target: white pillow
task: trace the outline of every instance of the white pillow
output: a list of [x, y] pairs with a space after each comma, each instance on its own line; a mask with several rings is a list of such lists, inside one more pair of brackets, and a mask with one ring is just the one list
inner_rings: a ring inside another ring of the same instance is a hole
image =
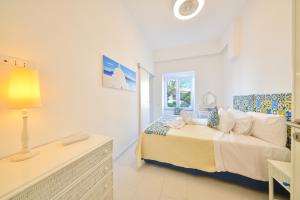
[[207, 121], [209, 120], [202, 118], [204, 119], [198, 118], [193, 118], [192, 120], [192, 124], [195, 125], [200, 125], [207, 126]]
[[184, 110], [180, 112], [180, 115], [185, 123], [188, 124], [193, 124], [192, 119], [193, 121], [193, 113], [190, 111], [186, 111]]
[[219, 122], [218, 129], [223, 132], [225, 133], [229, 133], [233, 128], [235, 124], [234, 118], [233, 118], [231, 114], [224, 110], [225, 109], [220, 108], [219, 111]]
[[251, 130], [253, 122], [253, 118], [245, 113], [240, 111], [229, 109], [228, 112], [233, 116], [235, 123], [235, 124], [232, 130], [232, 134], [245, 135], [249, 135], [251, 134]]
[[251, 116], [255, 119], [254, 120], [253, 126], [251, 131], [252, 135], [263, 140], [282, 147], [286, 146], [287, 139], [287, 135], [286, 118], [283, 116], [269, 114], [250, 112], [247, 114]]
[[232, 134], [245, 135], [251, 135], [251, 130], [253, 122], [253, 121], [252, 117], [250, 117], [246, 116], [246, 117], [235, 118], [234, 121], [235, 119], [235, 125], [232, 131]]
[[180, 117], [177, 118], [171, 121], [167, 121], [166, 124], [172, 128], [176, 129], [180, 129], [184, 127], [185, 125], [185, 124], [184, 120]]
[[228, 108], [227, 112], [228, 112], [234, 116], [235, 117], [241, 117], [246, 115], [246, 113], [241, 111], [230, 108]]

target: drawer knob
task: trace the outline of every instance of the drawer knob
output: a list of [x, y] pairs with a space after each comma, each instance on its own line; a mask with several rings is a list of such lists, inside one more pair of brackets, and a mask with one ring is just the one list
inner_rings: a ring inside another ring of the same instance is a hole
[[289, 187], [291, 185], [289, 183], [284, 181], [283, 184], [285, 187]]
[[106, 183], [104, 186], [105, 191], [108, 187], [108, 185]]
[[105, 149], [104, 152], [107, 153], [108, 153], [108, 149]]

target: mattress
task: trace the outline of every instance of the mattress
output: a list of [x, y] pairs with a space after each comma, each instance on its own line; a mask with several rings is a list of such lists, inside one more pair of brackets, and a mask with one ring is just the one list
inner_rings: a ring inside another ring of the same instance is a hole
[[152, 160], [170, 164], [181, 167], [200, 170], [208, 172], [229, 172], [238, 174], [257, 180], [268, 181], [267, 160], [270, 159], [285, 161], [290, 161], [290, 150], [284, 147], [279, 147], [263, 141], [257, 138], [249, 136], [225, 134], [215, 129], [200, 125], [187, 125], [180, 129], [170, 129], [166, 136], [162, 136], [153, 134], [148, 134], [142, 133], [139, 138], [136, 151], [138, 165], [141, 165], [143, 159]]

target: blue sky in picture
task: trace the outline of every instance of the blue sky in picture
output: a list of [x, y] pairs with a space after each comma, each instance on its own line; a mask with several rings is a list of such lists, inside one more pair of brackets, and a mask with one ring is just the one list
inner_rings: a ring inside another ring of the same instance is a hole
[[110, 76], [112, 76], [114, 71], [119, 65], [118, 63], [111, 59], [106, 56], [103, 56], [103, 66], [104, 74]]
[[126, 80], [127, 84], [131, 87], [134, 87], [136, 84], [136, 72], [133, 71], [126, 67], [122, 65], [120, 65], [120, 67], [122, 71], [125, 75]]
[[108, 57], [103, 55], [103, 71], [104, 75], [111, 76], [113, 76], [114, 72], [116, 68], [120, 68], [124, 75], [126, 80], [126, 82], [129, 86], [130, 88], [134, 88], [136, 85], [136, 72], [132, 70], [125, 66], [118, 63], [112, 59]]

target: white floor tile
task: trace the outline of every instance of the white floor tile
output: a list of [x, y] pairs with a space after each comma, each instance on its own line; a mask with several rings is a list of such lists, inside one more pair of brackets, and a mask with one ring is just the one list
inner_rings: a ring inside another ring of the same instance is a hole
[[169, 197], [161, 196], [160, 200], [176, 200], [176, 199]]
[[198, 200], [200, 197], [204, 199], [222, 199], [239, 200], [243, 199], [244, 200], [248, 200], [252, 199], [259, 200], [268, 199], [268, 195], [269, 194], [260, 192], [246, 188], [238, 186], [238, 185], [220, 181], [209, 177], [197, 176], [190, 176], [192, 175], [188, 176], [188, 200]]
[[121, 186], [121, 187], [118, 185], [114, 185], [114, 200], [132, 200], [133, 198], [133, 197], [135, 190], [132, 188], [126, 185]]
[[[261, 192], [247, 188], [214, 179], [209, 177], [192, 175], [167, 168], [154, 165], [146, 164], [139, 168], [136, 167], [136, 162], [134, 153], [135, 145], [122, 155], [114, 164], [114, 200], [207, 200], [205, 199], [212, 200], [218, 199], [227, 200], [268, 200], [268, 194], [265, 192]], [[281, 200], [286, 200], [286, 198], [278, 198]]]
[[172, 170], [165, 174], [163, 183], [162, 194], [163, 197], [170, 197], [177, 200], [182, 200], [187, 198], [187, 175], [184, 173], [178, 171]]

